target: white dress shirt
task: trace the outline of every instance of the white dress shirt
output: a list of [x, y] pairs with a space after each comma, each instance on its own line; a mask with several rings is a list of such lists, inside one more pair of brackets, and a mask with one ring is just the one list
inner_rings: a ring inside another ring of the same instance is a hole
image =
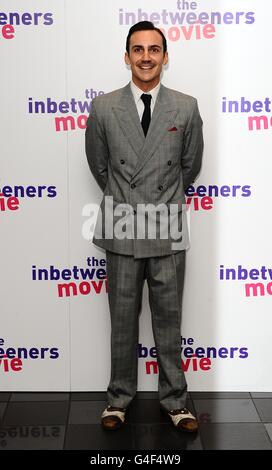
[[140, 120], [141, 121], [144, 110], [144, 104], [141, 98], [142, 93], [149, 94], [152, 96], [151, 103], [151, 117], [155, 104], [156, 100], [160, 87], [160, 81], [153, 89], [146, 93], [135, 85], [135, 84], [131, 79], [130, 85], [131, 89], [135, 102], [139, 116]]

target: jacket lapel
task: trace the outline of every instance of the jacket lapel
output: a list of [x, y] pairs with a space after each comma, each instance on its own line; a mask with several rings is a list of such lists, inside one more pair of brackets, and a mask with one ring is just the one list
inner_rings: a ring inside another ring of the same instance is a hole
[[160, 143], [165, 133], [166, 133], [173, 122], [176, 116], [178, 111], [175, 103], [171, 101], [166, 88], [161, 84], [159, 92], [152, 115], [150, 124], [146, 138], [144, 139], [144, 143], [135, 168], [133, 175], [134, 178], [143, 167], [146, 163], [152, 156]]
[[138, 156], [137, 162], [133, 172], [132, 179], [136, 176], [145, 164], [152, 156], [160, 142], [164, 134], [166, 133], [176, 117], [178, 111], [175, 103], [170, 98], [166, 88], [161, 84], [152, 115], [149, 129], [146, 138], [144, 135], [135, 102], [130, 87], [130, 83], [123, 88], [123, 93], [120, 102], [120, 106], [113, 106], [113, 111], [125, 135]]
[[137, 155], [140, 155], [145, 142], [145, 138], [139, 117], [136, 105], [130, 88], [130, 83], [123, 88], [119, 106], [116, 105], [112, 107], [113, 111], [122, 130]]

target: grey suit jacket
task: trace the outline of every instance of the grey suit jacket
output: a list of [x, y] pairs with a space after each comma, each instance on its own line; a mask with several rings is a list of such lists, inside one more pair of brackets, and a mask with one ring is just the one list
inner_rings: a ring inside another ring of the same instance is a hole
[[[102, 248], [121, 254], [132, 255], [136, 258], [167, 255], [182, 249], [173, 250], [172, 243], [181, 240], [182, 236], [176, 240], [171, 234], [169, 221], [167, 232], [163, 231], [162, 237], [156, 218], [155, 223], [156, 238], [148, 238], [147, 231], [140, 239], [136, 227], [136, 219], [140, 214], [144, 218], [137, 222], [145, 220], [145, 213], [144, 205], [149, 203], [157, 206], [162, 203], [170, 210], [170, 204], [176, 204], [179, 231], [182, 225], [182, 205], [185, 201], [184, 190], [193, 182], [200, 170], [203, 150], [202, 121], [199, 112], [196, 99], [188, 95], [167, 88], [161, 84], [146, 139], [143, 132], [134, 99], [129, 84], [122, 88], [95, 98], [92, 102], [92, 108], [87, 122], [86, 137], [86, 154], [91, 172], [103, 192], [103, 197], [93, 239], [93, 243]], [[109, 228], [105, 229], [105, 216], [107, 224], [111, 218], [108, 211], [112, 208], [114, 212], [113, 221], [126, 225], [124, 237], [120, 239], [120, 225], [116, 224], [112, 234]], [[116, 215], [119, 207], [120, 213]]]

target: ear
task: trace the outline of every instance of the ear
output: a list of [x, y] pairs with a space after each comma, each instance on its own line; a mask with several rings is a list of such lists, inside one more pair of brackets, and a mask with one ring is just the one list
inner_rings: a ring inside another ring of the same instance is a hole
[[163, 59], [163, 65], [166, 65], [168, 62], [168, 52], [166, 52]]
[[125, 62], [127, 65], [131, 65], [130, 59], [128, 54], [126, 50], [124, 58]]

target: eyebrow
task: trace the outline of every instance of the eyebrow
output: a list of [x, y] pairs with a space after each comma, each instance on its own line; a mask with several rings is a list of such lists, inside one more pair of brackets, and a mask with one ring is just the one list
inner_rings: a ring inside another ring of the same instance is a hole
[[[162, 47], [162, 46], [154, 44], [154, 45], [147, 46], [151, 48], [156, 47], [161, 49]], [[133, 44], [132, 49], [138, 47], [142, 48], [145, 46], [141, 45], [134, 45]]]

